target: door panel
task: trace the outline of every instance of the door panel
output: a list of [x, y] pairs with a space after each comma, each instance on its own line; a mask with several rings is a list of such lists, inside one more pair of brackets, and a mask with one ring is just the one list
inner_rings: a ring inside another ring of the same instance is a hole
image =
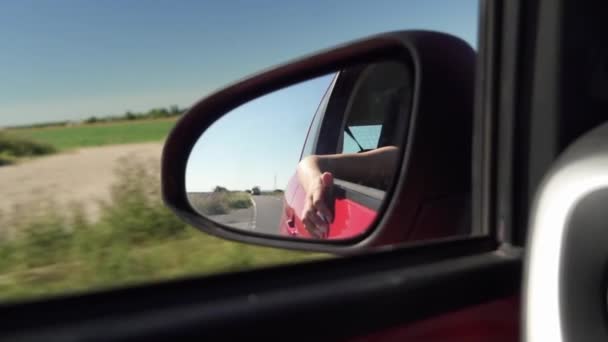
[[512, 342], [520, 340], [520, 296], [513, 296], [498, 299], [485, 303], [424, 320], [383, 330], [372, 334], [345, 340], [349, 342], [404, 341], [414, 341], [437, 342], [451, 341], [484, 342], [488, 341], [499, 342]]

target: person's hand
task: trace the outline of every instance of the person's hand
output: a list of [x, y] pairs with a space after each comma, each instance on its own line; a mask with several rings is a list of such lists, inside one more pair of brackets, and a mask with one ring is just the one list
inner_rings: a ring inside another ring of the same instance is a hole
[[305, 227], [312, 236], [319, 239], [328, 237], [329, 233], [329, 225], [333, 220], [333, 216], [328, 202], [327, 204], [327, 196], [333, 185], [333, 176], [330, 172], [325, 172], [312, 181], [311, 181], [308, 189], [305, 189], [306, 195], [303, 211], [301, 215], [302, 221]]

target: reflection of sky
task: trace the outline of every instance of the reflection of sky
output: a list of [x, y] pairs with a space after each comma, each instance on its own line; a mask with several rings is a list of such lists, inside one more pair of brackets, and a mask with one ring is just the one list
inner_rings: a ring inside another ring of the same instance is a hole
[[306, 135], [310, 123], [322, 97], [332, 79], [333, 74], [292, 86], [275, 92], [240, 106], [212, 125], [196, 144], [189, 160], [186, 181], [187, 191], [209, 191], [219, 184], [231, 190], [240, 190], [249, 189], [256, 185], [264, 189], [273, 189], [275, 179], [278, 188], [284, 189], [290, 176], [294, 173]]

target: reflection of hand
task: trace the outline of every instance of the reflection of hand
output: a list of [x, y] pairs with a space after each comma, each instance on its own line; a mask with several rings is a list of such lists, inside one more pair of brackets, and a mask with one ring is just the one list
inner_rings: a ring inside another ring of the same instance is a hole
[[305, 227], [312, 236], [316, 238], [327, 238], [329, 234], [329, 225], [333, 220], [331, 210], [329, 209], [330, 205], [326, 201], [327, 195], [333, 185], [333, 176], [330, 172], [325, 172], [309, 183], [310, 185], [306, 192], [306, 196], [304, 204], [304, 208], [301, 216], [300, 216]]

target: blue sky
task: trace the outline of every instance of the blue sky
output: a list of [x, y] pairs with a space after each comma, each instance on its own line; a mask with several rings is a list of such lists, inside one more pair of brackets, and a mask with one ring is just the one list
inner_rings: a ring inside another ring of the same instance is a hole
[[288, 178], [295, 170], [306, 135], [308, 127], [322, 97], [333, 79], [334, 73], [288, 87], [251, 101], [235, 109], [213, 124], [198, 141], [191, 154], [186, 172], [186, 187], [188, 191], [209, 191], [217, 185], [227, 186], [231, 191], [249, 189], [256, 185], [266, 189], [274, 189], [275, 175], [278, 188], [285, 188]]
[[475, 45], [477, 22], [477, 0], [447, 0], [307, 1], [243, 0], [199, 1], [117, 0], [99, 1], [77, 0], [34, 1], [26, 0], [0, 1], [0, 126], [5, 125], [81, 118], [93, 115], [114, 114], [172, 104], [187, 106], [216, 88], [256, 71], [307, 53], [349, 40], [388, 30], [415, 28], [433, 29], [454, 33]]
[[[0, 5], [0, 126], [74, 119], [123, 113], [128, 110], [137, 111], [174, 104], [189, 106], [214, 90], [245, 76], [290, 59], [354, 39], [381, 32], [403, 29], [431, 29], [455, 34], [476, 47], [478, 17], [478, 2], [474, 0], [344, 0], [328, 1], [224, 0], [220, 1], [130, 0], [58, 0], [52, 1], [4, 0]], [[294, 137], [306, 128], [293, 124]], [[293, 149], [300, 150], [302, 142], [293, 140]]]

